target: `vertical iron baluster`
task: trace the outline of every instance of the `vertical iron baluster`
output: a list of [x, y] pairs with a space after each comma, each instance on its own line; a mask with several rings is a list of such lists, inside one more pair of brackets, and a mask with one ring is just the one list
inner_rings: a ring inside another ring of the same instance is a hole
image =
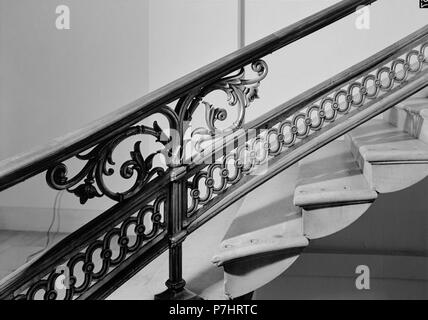
[[182, 166], [172, 169], [171, 181], [168, 198], [168, 208], [167, 219], [169, 239], [169, 278], [166, 282], [167, 290], [155, 296], [155, 299], [160, 300], [197, 300], [202, 299], [194, 293], [185, 288], [186, 282], [182, 276], [182, 243], [186, 237], [186, 232], [183, 228], [183, 218], [187, 211], [187, 198], [186, 181], [181, 176], [186, 172], [186, 168]]

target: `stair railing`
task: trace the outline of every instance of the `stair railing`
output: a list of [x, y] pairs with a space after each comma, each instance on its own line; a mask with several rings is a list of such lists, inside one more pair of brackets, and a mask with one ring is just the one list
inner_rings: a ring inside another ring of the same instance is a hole
[[[112, 207], [9, 276], [0, 283], [0, 299], [104, 299], [164, 251], [169, 250], [169, 278], [166, 283], [167, 289], [159, 298], [187, 298], [195, 296], [185, 289], [185, 282], [182, 277], [182, 244], [188, 235], [247, 193], [312, 152], [384, 111], [428, 85], [428, 25], [402, 40], [249, 123], [245, 123], [245, 110], [257, 96], [259, 84], [267, 76], [268, 66], [261, 58], [350, 14], [362, 5], [368, 5], [376, 0], [341, 2], [250, 45], [184, 77], [152, 93], [84, 128], [39, 150], [0, 162], [0, 191], [45, 171], [47, 183], [55, 190], [66, 190], [76, 195], [82, 203], [98, 197], [107, 197], [117, 203]], [[132, 186], [127, 191], [117, 191], [105, 181], [114, 174], [113, 151], [127, 139], [144, 137], [153, 139], [159, 150], [143, 155], [140, 139], [135, 143], [129, 159], [120, 165], [119, 175], [124, 179], [134, 178]], [[219, 90], [227, 93], [230, 105], [238, 110], [236, 120], [228, 127], [220, 130], [218, 123], [227, 119], [227, 110], [213, 106], [203, 99], [210, 93]], [[205, 127], [192, 130], [192, 136], [198, 137], [197, 152], [189, 155], [185, 152], [186, 134], [193, 114], [202, 106], [205, 112]], [[65, 161], [72, 157], [85, 163], [76, 175], [69, 177]], [[155, 115], [162, 118], [169, 128], [164, 128], [156, 121], [150, 126], [140, 122]], [[252, 80], [245, 77], [248, 64], [256, 75]], [[164, 165], [158, 165], [160, 157], [165, 160]], [[65, 280], [58, 287], [58, 279]]]

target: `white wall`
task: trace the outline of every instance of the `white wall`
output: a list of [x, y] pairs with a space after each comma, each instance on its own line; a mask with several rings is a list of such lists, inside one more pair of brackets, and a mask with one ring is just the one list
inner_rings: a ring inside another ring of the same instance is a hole
[[[249, 111], [249, 118], [254, 118], [342, 71], [386, 47], [425, 25], [428, 20], [428, 10], [419, 9], [417, 0], [379, 0], [370, 7], [371, 24], [369, 30], [358, 30], [355, 26], [356, 14], [347, 17], [299, 41], [276, 52], [265, 59], [268, 63], [270, 68], [269, 74], [260, 87], [260, 100], [253, 105]], [[337, 2], [333, 0], [269, 0], [268, 2], [259, 0], [246, 0], [246, 42], [250, 43]]]
[[[0, 17], [1, 25], [0, 48], [0, 86], [1, 90], [0, 99], [0, 159], [20, 153], [79, 128], [86, 123], [96, 119], [147, 93], [149, 84], [148, 56], [148, 1], [132, 0], [116, 1], [112, 0], [73, 1], [69, 0], [0, 0]], [[42, 175], [0, 194], [0, 206], [14, 206], [51, 208], [56, 192], [49, 190]], [[55, 10], [59, 4], [69, 5], [71, 13], [71, 30], [57, 30], [55, 26], [56, 15]], [[82, 208], [77, 198], [71, 195], [64, 195], [63, 208]], [[98, 209], [106, 205], [105, 201], [93, 201], [83, 208]]]
[[[428, 296], [428, 257], [423, 257], [368, 255], [356, 255], [341, 253], [325, 254], [317, 254], [309, 253], [303, 255], [280, 277], [256, 291], [254, 299], [266, 300], [311, 299], [328, 299], [341, 300], [345, 299], [358, 300], [405, 300], [409, 299], [426, 300]], [[365, 263], [369, 268], [368, 281], [370, 289], [360, 290], [355, 286], [358, 275], [355, 271], [357, 266]]]
[[237, 49], [238, 42], [237, 37], [238, 16], [237, 5], [237, 0], [149, 0], [149, 22], [150, 26], [149, 43], [149, 80], [150, 90], [154, 90], [168, 83]]
[[[84, 123], [94, 120], [143, 95], [148, 92], [148, 1], [128, 0], [118, 2], [113, 0], [71, 1], [45, 0], [41, 1], [27, 0], [16, 1], [10, 0], [1, 0], [2, 37], [0, 39], [2, 71], [0, 75], [2, 79], [2, 94], [1, 99], [2, 123], [7, 129], [9, 139], [1, 138], [6, 147], [1, 149], [1, 158], [5, 158], [81, 127]], [[55, 27], [55, 7], [60, 4], [68, 4], [71, 11], [71, 30], [58, 31]]]
[[[167, 1], [132, 0], [116, 1], [112, 0], [82, 1], [28, 0], [22, 1], [0, 0], [0, 49], [0, 91], [0, 159], [19, 153], [76, 129], [89, 122], [187, 73], [237, 49], [237, 2], [228, 0], [197, 1], [193, 0]], [[51, 208], [57, 193], [47, 186], [43, 175], [39, 175], [0, 194], [0, 227], [11, 227], [10, 222], [20, 221], [18, 228], [41, 230], [48, 227], [51, 217]], [[75, 219], [81, 210], [86, 222], [98, 212], [85, 210], [103, 210], [113, 202], [104, 199], [92, 199], [83, 207], [74, 195], [65, 194], [62, 199], [62, 214]], [[60, 4], [69, 5], [71, 12], [71, 30], [59, 31], [55, 28], [55, 7]], [[17, 218], [17, 212], [21, 216], [31, 216], [31, 222], [27, 219]]]
[[[154, 90], [228, 54], [238, 49], [238, 0], [174, 0], [150, 0], [149, 11], [150, 9], [149, 20], [150, 27], [149, 38], [149, 90]], [[193, 116], [192, 123], [193, 128], [205, 126], [204, 106], [202, 105]], [[225, 95], [214, 93], [204, 99], [217, 106], [227, 106]], [[232, 121], [228, 119], [223, 125], [229, 126]]]

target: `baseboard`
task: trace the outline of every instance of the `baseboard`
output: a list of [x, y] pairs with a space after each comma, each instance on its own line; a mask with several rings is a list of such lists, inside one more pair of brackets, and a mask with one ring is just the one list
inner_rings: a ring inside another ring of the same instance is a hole
[[[16, 207], [0, 206], [0, 230], [34, 231], [46, 232], [51, 224], [53, 213], [53, 208], [21, 207]], [[103, 211], [99, 210], [75, 209], [63, 208], [59, 210], [60, 218], [59, 232], [69, 233], [74, 231], [99, 215]], [[56, 220], [52, 230], [55, 231], [58, 229], [58, 220]]]

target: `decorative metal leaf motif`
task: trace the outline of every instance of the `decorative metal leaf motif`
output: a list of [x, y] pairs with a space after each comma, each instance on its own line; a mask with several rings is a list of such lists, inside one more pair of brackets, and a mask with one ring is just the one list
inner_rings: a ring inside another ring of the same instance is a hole
[[69, 191], [74, 194], [79, 198], [82, 205], [86, 203], [88, 199], [91, 199], [95, 197], [102, 197], [102, 194], [99, 193], [93, 185], [93, 181], [88, 180], [86, 179], [84, 183], [85, 184], [81, 184], [73, 190]]
[[[164, 168], [158, 167], [153, 168], [153, 163], [155, 156], [161, 153], [161, 150], [151, 154], [144, 158], [141, 151], [141, 141], [136, 142], [133, 149], [130, 153], [130, 159], [124, 162], [120, 167], [120, 176], [125, 179], [130, 179], [136, 174], [136, 179], [132, 186], [127, 190], [123, 192], [115, 192], [106, 186], [104, 180], [104, 176], [112, 176], [115, 172], [113, 168], [108, 167], [116, 164], [113, 160], [113, 151], [126, 139], [132, 136], [144, 134], [154, 136], [157, 142], [161, 142], [164, 146], [168, 144], [169, 138], [160, 127], [158, 123], [154, 121], [153, 128], [142, 126], [136, 126], [128, 128], [111, 140], [99, 144], [86, 154], [77, 155], [76, 158], [83, 161], [87, 161], [82, 170], [72, 178], [68, 178], [67, 173], [67, 167], [64, 163], [60, 163], [47, 171], [46, 179], [49, 186], [57, 190], [61, 190], [65, 189], [79, 197], [81, 204], [85, 204], [88, 200], [105, 195], [110, 198], [116, 201], [121, 201], [132, 196], [140, 190], [155, 176], [160, 176], [164, 174]], [[83, 180], [85, 180], [75, 188], [70, 189]]]
[[[255, 137], [247, 138], [246, 143], [242, 144], [227, 154], [223, 155], [204, 169], [197, 172], [187, 183], [189, 197], [187, 217], [197, 216], [197, 211], [218, 195], [226, 191], [231, 186], [237, 183], [246, 175], [250, 174], [262, 164], [267, 164], [269, 160], [294, 147], [298, 142], [323, 129], [328, 125], [347, 115], [351, 112], [375, 102], [375, 101], [388, 95], [398, 86], [404, 85], [428, 69], [428, 43], [426, 41], [409, 52], [403, 53], [386, 64], [378, 67], [362, 75], [360, 79], [350, 81], [345, 85], [335, 89], [309, 104], [305, 105], [286, 118], [278, 118], [270, 123], [267, 129], [260, 130]], [[257, 86], [247, 88], [243, 91], [249, 102], [257, 96]], [[215, 112], [210, 109], [211, 115]]]
[[[262, 80], [267, 76], [268, 70], [267, 64], [262, 60], [258, 60], [251, 64], [252, 70], [258, 74], [254, 79], [245, 79], [245, 69], [241, 68], [237, 74], [223, 78], [216, 82], [202, 89], [200, 93], [194, 97], [188, 109], [193, 113], [197, 106], [201, 103], [205, 105], [205, 116], [206, 128], [199, 127], [192, 131], [192, 135], [205, 135], [209, 136], [226, 134], [242, 127], [245, 119], [245, 111], [255, 99], [259, 99], [258, 92], [258, 88]], [[227, 96], [227, 101], [229, 106], [233, 106], [237, 108], [238, 114], [235, 120], [231, 125], [224, 129], [219, 129], [216, 125], [216, 121], [226, 121], [228, 114], [225, 108], [216, 107], [207, 101], [203, 100], [207, 95], [214, 91], [223, 91]]]

